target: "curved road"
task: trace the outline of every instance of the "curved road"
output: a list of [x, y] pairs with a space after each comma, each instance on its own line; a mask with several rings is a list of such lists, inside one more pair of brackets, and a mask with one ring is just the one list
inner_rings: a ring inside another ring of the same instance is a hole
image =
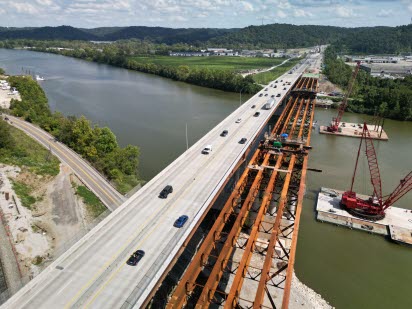
[[90, 190], [103, 202], [106, 207], [112, 211], [122, 204], [127, 199], [122, 195], [98, 172], [88, 163], [77, 154], [65, 145], [59, 142], [55, 141], [54, 137], [38, 127], [32, 124], [15, 117], [7, 115], [10, 124], [26, 133], [52, 152], [62, 162], [69, 166], [73, 171]]

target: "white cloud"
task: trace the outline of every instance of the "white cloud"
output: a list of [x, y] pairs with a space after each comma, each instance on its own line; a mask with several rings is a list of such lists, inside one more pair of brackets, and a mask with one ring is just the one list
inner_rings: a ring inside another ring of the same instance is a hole
[[280, 10], [279, 9], [276, 13], [276, 15], [277, 17], [282, 19], [287, 17], [288, 16], [284, 11]]
[[38, 14], [39, 12], [37, 8], [31, 4], [27, 3], [15, 2], [11, 2], [10, 1], [9, 6], [13, 9], [18, 13], [34, 15], [34, 14]]
[[37, 3], [41, 5], [46, 6], [54, 5], [54, 2], [51, 0], [36, 0]]
[[336, 15], [342, 18], [350, 18], [355, 17], [357, 16], [352, 8], [345, 7], [341, 6], [338, 6], [331, 10], [336, 13]]
[[250, 2], [242, 1], [241, 4], [242, 2], [243, 10], [245, 11], [252, 12], [254, 11], [254, 7]]
[[[394, 13], [392, 9], [387, 9], [389, 10], [383, 9], [381, 9], [377, 14], [378, 17], [389, 17], [394, 15]], [[411, 5], [412, 7], [412, 4]]]
[[306, 10], [300, 9], [294, 9], [293, 14], [294, 17], [312, 17], [313, 15], [312, 13]]

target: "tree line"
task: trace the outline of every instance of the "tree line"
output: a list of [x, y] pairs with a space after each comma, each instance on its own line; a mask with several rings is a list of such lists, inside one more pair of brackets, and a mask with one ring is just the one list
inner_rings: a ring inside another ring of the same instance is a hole
[[68, 26], [29, 28], [0, 28], [0, 40], [6, 40], [27, 39], [48, 41], [52, 42], [57, 40], [84, 41], [102, 41], [137, 40], [151, 44], [172, 46], [176, 44], [182, 44], [189, 48], [222, 47], [244, 49], [269, 48], [290, 48], [305, 47], [323, 44], [331, 44], [338, 43], [345, 51], [353, 53], [393, 53], [412, 52], [412, 25], [408, 25], [393, 27], [368, 27], [350, 28], [329, 26], [311, 25], [269, 24], [260, 26], [250, 26], [242, 28], [221, 29], [211, 28], [177, 28], [131, 26], [127, 27], [109, 27], [89, 29], [81, 29]]
[[66, 117], [58, 112], [52, 113], [49, 107], [47, 98], [42, 88], [30, 76], [11, 76], [8, 80], [12, 86], [17, 88], [21, 96], [21, 101], [12, 99], [10, 109], [12, 114], [33, 123], [38, 124], [41, 128], [50, 133], [59, 141], [65, 144], [75, 151], [88, 161], [98, 170], [114, 183], [118, 190], [123, 193], [127, 192], [137, 185], [139, 181], [138, 172], [138, 165], [139, 151], [138, 147], [129, 145], [122, 149], [118, 144], [116, 138], [112, 131], [106, 127], [102, 128], [93, 124], [83, 116], [79, 117], [70, 116]]
[[[398, 120], [412, 120], [412, 76], [408, 76], [403, 79], [384, 79], [373, 77], [367, 72], [360, 70], [356, 79], [352, 95], [354, 100], [350, 101], [347, 110], [358, 113], [364, 113], [372, 115], [376, 112], [385, 117]], [[325, 50], [324, 66], [325, 64], [324, 73], [331, 82], [340, 86], [346, 88], [351, 77], [352, 73], [352, 68], [344, 63], [345, 62], [337, 57], [337, 50], [335, 46], [330, 46]]]

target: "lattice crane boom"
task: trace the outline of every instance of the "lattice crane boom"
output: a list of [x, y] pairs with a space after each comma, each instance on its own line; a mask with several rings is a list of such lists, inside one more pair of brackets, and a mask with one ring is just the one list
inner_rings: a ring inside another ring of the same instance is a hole
[[392, 205], [404, 195], [411, 190], [412, 190], [412, 170], [407, 176], [400, 181], [400, 183], [395, 189], [386, 199], [383, 204], [384, 205], [384, 209], [386, 209]]
[[351, 94], [352, 93], [354, 84], [360, 68], [360, 61], [358, 61], [354, 71], [353, 71], [351, 79], [349, 81], [347, 92], [345, 93], [344, 98], [338, 109], [338, 113], [337, 117], [332, 119], [332, 125], [327, 128], [327, 130], [331, 132], [335, 132], [338, 131], [338, 128], [345, 110], [348, 104], [348, 99]]

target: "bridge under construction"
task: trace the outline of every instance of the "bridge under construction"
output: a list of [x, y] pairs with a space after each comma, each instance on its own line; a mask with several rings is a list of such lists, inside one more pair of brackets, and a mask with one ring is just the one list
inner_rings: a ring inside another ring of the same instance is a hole
[[212, 305], [227, 308], [288, 308], [289, 298], [299, 226], [300, 216], [305, 188], [305, 182], [313, 121], [318, 79], [302, 77], [297, 81], [283, 111], [270, 134], [265, 134], [265, 139], [261, 141], [207, 235], [169, 298], [167, 308], [207, 308]]

